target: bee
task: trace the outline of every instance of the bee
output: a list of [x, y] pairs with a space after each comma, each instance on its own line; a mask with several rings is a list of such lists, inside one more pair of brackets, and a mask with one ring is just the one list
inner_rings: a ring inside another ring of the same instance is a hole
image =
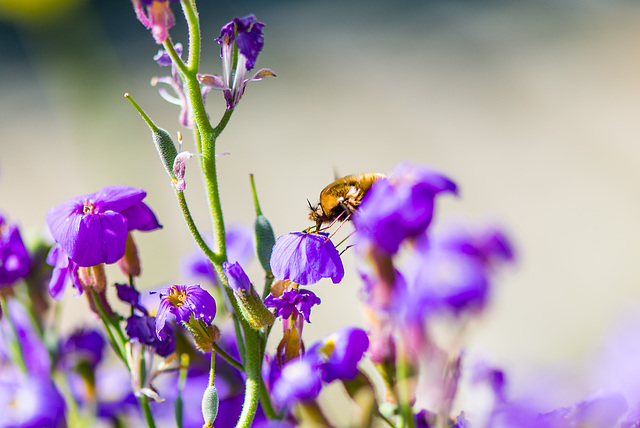
[[319, 203], [313, 207], [309, 201], [309, 207], [311, 211], [309, 214], [309, 219], [316, 222], [316, 227], [318, 230], [323, 223], [332, 222], [344, 216], [344, 221], [348, 220], [358, 207], [367, 192], [371, 187], [375, 181], [385, 178], [384, 174], [376, 173], [364, 173], [362, 174], [353, 174], [338, 179], [328, 185], [320, 192]]

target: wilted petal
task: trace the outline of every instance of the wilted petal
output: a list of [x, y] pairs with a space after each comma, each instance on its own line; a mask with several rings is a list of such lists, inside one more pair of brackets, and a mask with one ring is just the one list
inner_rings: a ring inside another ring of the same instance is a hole
[[197, 77], [200, 83], [204, 85], [218, 90], [222, 90], [226, 88], [226, 86], [221, 76], [215, 75], [197, 74]]

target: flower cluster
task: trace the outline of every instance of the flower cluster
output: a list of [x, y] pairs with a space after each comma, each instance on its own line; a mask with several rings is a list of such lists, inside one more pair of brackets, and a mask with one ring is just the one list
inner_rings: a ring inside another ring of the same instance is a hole
[[[515, 244], [502, 226], [494, 223], [435, 221], [439, 198], [458, 195], [458, 184], [445, 174], [416, 163], [402, 162], [388, 173], [351, 174], [325, 187], [309, 218], [315, 225], [277, 237], [261, 208], [253, 176], [251, 180], [256, 219], [252, 228], [224, 222], [216, 165], [216, 143], [244, 94], [248, 82], [276, 75], [264, 68], [247, 78], [264, 46], [264, 25], [251, 14], [225, 23], [216, 42], [221, 46], [221, 75], [200, 74], [200, 24], [194, 0], [180, 1], [188, 26], [189, 54], [182, 60], [183, 46], [172, 41], [169, 32], [175, 23], [170, 0], [132, 0], [136, 16], [163, 48], [154, 58], [159, 66], [172, 66], [170, 75], [152, 80], [172, 87], [173, 95], [160, 88], [162, 98], [180, 106], [179, 123], [193, 130], [194, 154], [176, 147], [167, 131], [158, 127], [130, 96], [126, 95], [152, 131], [152, 137], [197, 250], [182, 261], [185, 277], [198, 277], [199, 285], [170, 280], [144, 292], [141, 265], [132, 231], [153, 231], [162, 227], [145, 201], [146, 190], [127, 186], [107, 186], [94, 193], [75, 197], [50, 209], [45, 218], [53, 240], [26, 246], [17, 225], [0, 216], [0, 404], [0, 427], [143, 426], [286, 428], [341, 425], [323, 411], [326, 388], [343, 388], [358, 411], [348, 412], [348, 426], [379, 426], [434, 428], [636, 428], [640, 426], [640, 393], [637, 366], [639, 321], [615, 337], [601, 361], [589, 369], [589, 378], [603, 377], [608, 390], [598, 391], [577, 402], [557, 402], [553, 388], [530, 388], [526, 397], [512, 396], [508, 370], [496, 367], [466, 349], [468, 328], [490, 309], [500, 269], [516, 261]], [[341, 318], [318, 297], [325, 290], [344, 293], [355, 288], [345, 283], [343, 254], [350, 247], [362, 285], [360, 296], [366, 327], [344, 326], [307, 346], [309, 323], [322, 319], [318, 312]], [[198, 155], [213, 230], [202, 235], [186, 200], [185, 162]], [[61, 302], [68, 282], [85, 298], [93, 319], [70, 333], [60, 326]], [[219, 99], [222, 118], [214, 124], [203, 103], [211, 88], [223, 91]], [[354, 231], [336, 245], [335, 233], [351, 220]], [[256, 254], [261, 270], [258, 275], [248, 268]]]

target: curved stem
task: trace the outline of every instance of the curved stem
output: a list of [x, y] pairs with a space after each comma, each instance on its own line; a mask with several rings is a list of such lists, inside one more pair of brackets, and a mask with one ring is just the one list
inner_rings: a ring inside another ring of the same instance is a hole
[[[213, 349], [225, 360], [234, 367], [239, 370], [243, 372], [245, 371], [245, 369], [243, 365], [225, 351], [216, 343], [214, 341], [213, 345]], [[212, 364], [213, 366], [213, 361]]]
[[202, 237], [194, 221], [190, 211], [187, 204], [186, 199], [183, 192], [176, 191], [176, 195], [179, 203], [179, 205], [188, 228], [191, 234], [195, 241], [198, 246], [209, 260], [216, 259], [216, 255], [212, 251]]
[[193, 0], [182, 0], [181, 4], [189, 29], [189, 56], [187, 66], [189, 70], [197, 72], [200, 60], [200, 44], [201, 40], [200, 33], [200, 28], [198, 14]]
[[175, 64], [179, 71], [183, 74], [187, 73], [189, 69], [187, 67], [175, 50], [172, 42], [169, 36], [162, 44], [172, 60], [173, 64]]

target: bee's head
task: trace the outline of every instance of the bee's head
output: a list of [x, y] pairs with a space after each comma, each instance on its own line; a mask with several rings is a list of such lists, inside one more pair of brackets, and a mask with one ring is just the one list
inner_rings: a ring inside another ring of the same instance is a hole
[[313, 205], [307, 199], [308, 205], [310, 210], [308, 218], [316, 223], [318, 229], [322, 223], [326, 221], [327, 217], [322, 208], [321, 204]]

